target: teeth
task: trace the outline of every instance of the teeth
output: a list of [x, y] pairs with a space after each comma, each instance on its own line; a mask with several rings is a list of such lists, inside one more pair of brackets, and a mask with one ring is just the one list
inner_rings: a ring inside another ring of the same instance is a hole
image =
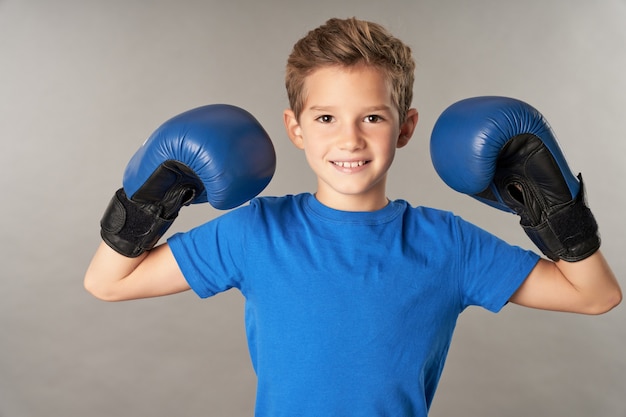
[[338, 161], [334, 161], [333, 163], [338, 166], [340, 167], [347, 168], [355, 168], [361, 166], [362, 166], [366, 163], [363, 161], [348, 162]]

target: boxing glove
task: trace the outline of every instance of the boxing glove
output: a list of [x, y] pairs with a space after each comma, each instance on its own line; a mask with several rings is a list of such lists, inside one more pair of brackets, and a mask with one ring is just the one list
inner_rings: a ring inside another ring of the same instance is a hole
[[561, 259], [571, 262], [584, 259], [599, 249], [600, 243], [597, 223], [587, 204], [581, 175], [575, 176], [570, 169], [548, 122], [535, 108], [519, 100], [505, 97], [487, 96], [462, 100], [448, 107], [437, 120], [432, 131], [430, 146], [431, 157], [435, 170], [448, 186], [496, 208], [519, 215], [521, 225], [528, 236], [547, 257], [555, 261]]
[[215, 104], [192, 109], [170, 119], [163, 124], [151, 135], [131, 158], [124, 172], [122, 187], [115, 193], [101, 220], [101, 236], [109, 246], [124, 256], [135, 257], [152, 248], [169, 228], [183, 206], [208, 202], [217, 209], [224, 210], [236, 207], [258, 195], [269, 183], [275, 171], [275, 152], [269, 136], [256, 119], [247, 111], [231, 105]]

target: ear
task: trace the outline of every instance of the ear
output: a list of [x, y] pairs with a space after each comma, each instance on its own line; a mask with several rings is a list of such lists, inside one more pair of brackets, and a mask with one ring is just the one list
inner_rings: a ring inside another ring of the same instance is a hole
[[287, 134], [293, 144], [300, 149], [304, 147], [301, 133], [301, 129], [298, 121], [293, 111], [289, 109], [286, 109], [283, 114], [284, 123]]
[[413, 108], [408, 110], [407, 115], [405, 120], [400, 127], [400, 131], [399, 136], [397, 143], [397, 148], [401, 148], [407, 144], [411, 138], [415, 130], [416, 126], [418, 122], [419, 116], [417, 109]]

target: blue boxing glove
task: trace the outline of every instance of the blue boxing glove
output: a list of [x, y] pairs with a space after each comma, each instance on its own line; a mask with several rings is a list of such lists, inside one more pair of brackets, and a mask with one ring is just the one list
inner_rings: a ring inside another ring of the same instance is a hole
[[528, 236], [543, 253], [552, 260], [578, 261], [586, 258], [599, 249], [600, 243], [597, 224], [585, 200], [584, 189], [581, 175], [576, 176], [571, 172], [549, 124], [535, 108], [519, 100], [503, 97], [486, 96], [462, 100], [448, 107], [440, 116], [433, 129], [430, 145], [431, 156], [435, 169], [445, 183], [455, 190], [469, 195], [480, 201], [499, 209], [519, 215], [521, 225]]
[[108, 206], [101, 220], [101, 235], [104, 241], [117, 252], [128, 257], [136, 257], [153, 247], [172, 224], [183, 205], [208, 202], [217, 209], [224, 210], [236, 207], [258, 195], [269, 183], [275, 171], [275, 154], [273, 145], [267, 133], [255, 118], [248, 112], [235, 106], [216, 104], [192, 109], [168, 120], [155, 131], [132, 157], [126, 168], [123, 179], [123, 187], [117, 191]]

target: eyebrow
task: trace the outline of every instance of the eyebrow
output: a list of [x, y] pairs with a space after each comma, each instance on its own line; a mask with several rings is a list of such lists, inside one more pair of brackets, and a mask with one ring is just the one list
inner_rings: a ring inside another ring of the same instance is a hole
[[[391, 111], [391, 107], [386, 105], [377, 105], [375, 106], [371, 106], [364, 109], [362, 109], [366, 112], [379, 111]], [[337, 108], [334, 106], [322, 106], [314, 105], [309, 107], [309, 110], [314, 111], [329, 111], [334, 110]]]

